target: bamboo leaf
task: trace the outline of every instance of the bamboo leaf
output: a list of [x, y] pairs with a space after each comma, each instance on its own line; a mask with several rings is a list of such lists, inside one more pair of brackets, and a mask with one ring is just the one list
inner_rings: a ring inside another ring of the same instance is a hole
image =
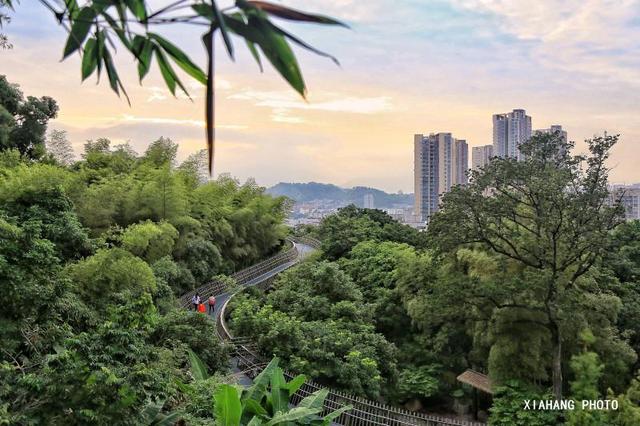
[[342, 26], [346, 28], [350, 28], [347, 24], [332, 18], [323, 15], [311, 14], [277, 4], [264, 1], [251, 0], [245, 2], [271, 15], [284, 19], [302, 22], [308, 22], [320, 24], [335, 25]]
[[89, 6], [84, 6], [78, 13], [76, 19], [72, 21], [71, 29], [63, 52], [63, 59], [69, 56], [81, 47], [89, 32], [93, 24], [96, 14], [95, 10]]
[[194, 11], [204, 18], [212, 22], [214, 25], [213, 29], [220, 29], [227, 52], [232, 59], [234, 59], [234, 51], [232, 42], [228, 34], [228, 30], [226, 26], [225, 17], [220, 11], [214, 0], [211, 6], [204, 4], [196, 4], [191, 6]]
[[215, 0], [211, 0], [212, 4], [212, 8], [217, 22], [222, 35], [225, 46], [228, 53], [232, 60], [234, 59], [234, 51], [233, 46], [226, 27], [224, 20]]
[[97, 65], [98, 81], [99, 81], [101, 73], [102, 67], [102, 58], [104, 54], [105, 49], [105, 45], [104, 30], [102, 31], [97, 31], [95, 36], [96, 40], [96, 50], [95, 54], [96, 54]]
[[83, 81], [94, 72], [98, 64], [98, 59], [96, 53], [97, 52], [96, 45], [96, 38], [89, 38], [86, 43], [83, 51], [83, 55], [81, 67], [81, 73]]
[[109, 51], [106, 48], [103, 52], [103, 62], [108, 75], [109, 81], [111, 87], [114, 92], [119, 95], [118, 77], [117, 72], [112, 61]]
[[126, 91], [118, 75], [114, 64], [111, 56], [108, 49], [103, 49], [103, 60], [107, 73], [112, 90], [116, 92], [116, 94], [120, 95], [120, 90], [121, 90], [130, 106], [130, 100]]
[[122, 28], [114, 18], [105, 11], [100, 14], [107, 22], [111, 27], [125, 47], [130, 50], [132, 49], [131, 41], [127, 38], [127, 34], [124, 30], [124, 22]]
[[202, 39], [206, 49], [207, 57], [207, 72], [206, 95], [205, 103], [206, 125], [206, 133], [208, 153], [208, 170], [210, 175], [213, 176], [213, 164], [215, 152], [215, 130], [214, 77], [214, 26], [212, 25], [209, 31], [203, 35]]
[[306, 49], [318, 55], [331, 59], [336, 65], [340, 66], [340, 63], [337, 58], [310, 45], [292, 34], [281, 28], [274, 25], [275, 24], [269, 23], [275, 31], [289, 39], [293, 42]]
[[139, 78], [140, 83], [149, 72], [152, 60], [153, 50], [153, 44], [147, 39], [141, 36], [136, 35], [133, 40], [131, 50], [138, 62], [137, 66]]
[[154, 49], [160, 70], [164, 80], [171, 93], [175, 96], [175, 90], [177, 85], [183, 89], [187, 94], [186, 90], [179, 80], [173, 69], [167, 60], [167, 59], [161, 49], [154, 45]]
[[175, 63], [183, 69], [188, 74], [201, 83], [206, 85], [207, 79], [205, 73], [180, 49], [166, 39], [157, 34], [149, 32], [148, 35], [151, 39], [155, 40], [164, 50], [167, 54], [173, 58]]
[[145, 0], [126, 0], [127, 6], [137, 19], [143, 22], [147, 19], [147, 13], [145, 4]]
[[306, 93], [306, 88], [297, 60], [290, 47], [283, 36], [272, 29], [270, 23], [265, 19], [255, 14], [250, 14], [248, 23], [234, 16], [225, 15], [225, 22], [230, 30], [244, 38], [258, 45], [269, 61], [279, 73], [294, 89], [304, 97]]
[[[65, 5], [67, 9], [67, 12], [72, 20], [76, 18], [79, 10], [79, 7], [77, 3], [77, 0], [65, 0]], [[8, 5], [11, 7], [11, 4]]]
[[249, 50], [254, 58], [258, 64], [259, 68], [261, 72], [265, 72], [264, 71], [258, 50], [256, 48], [255, 43], [247, 39], [245, 39], [245, 41]]

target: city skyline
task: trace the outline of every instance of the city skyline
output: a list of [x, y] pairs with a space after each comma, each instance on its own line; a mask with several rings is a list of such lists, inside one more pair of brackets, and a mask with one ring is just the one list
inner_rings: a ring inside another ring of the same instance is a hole
[[[579, 2], [541, 1], [535, 9], [522, 10], [495, 2], [465, 0], [435, 1], [427, 4], [411, 1], [394, 2], [374, 1], [364, 5], [348, 0], [310, 1], [291, 0], [284, 3], [345, 19], [354, 31], [286, 25], [296, 34], [340, 58], [341, 69], [323, 59], [300, 53], [299, 60], [309, 86], [309, 103], [302, 102], [268, 66], [262, 75], [238, 43], [238, 62], [218, 61], [218, 110], [219, 136], [217, 170], [245, 179], [253, 175], [261, 185], [270, 186], [280, 181], [309, 181], [332, 182], [342, 186], [366, 185], [393, 191], [412, 192], [412, 153], [406, 142], [417, 129], [448, 129], [466, 139], [470, 149], [492, 143], [492, 114], [520, 106], [533, 118], [533, 130], [561, 122], [580, 152], [585, 150], [584, 139], [604, 131], [623, 134], [610, 162], [612, 182], [639, 182], [635, 167], [639, 151], [633, 142], [640, 138], [638, 88], [640, 79], [638, 45], [640, 9], [636, 1], [607, 6], [598, 0], [584, 5]], [[10, 24], [5, 29], [15, 47], [0, 54], [3, 65], [1, 71], [12, 82], [20, 84], [26, 95], [50, 95], [59, 101], [62, 111], [50, 128], [67, 129], [77, 154], [86, 139], [106, 136], [119, 143], [130, 140], [137, 151], [143, 151], [148, 143], [163, 135], [180, 143], [179, 159], [204, 146], [202, 88], [189, 81], [194, 101], [171, 98], [154, 68], [145, 87], [138, 86], [128, 58], [118, 54], [117, 60], [134, 106], [112, 94], [104, 81], [97, 87], [90, 81], [80, 84], [79, 57], [60, 62], [65, 32], [38, 2], [20, 2]], [[184, 31], [185, 46], [196, 62], [203, 63], [200, 45], [187, 42], [197, 39], [197, 31]], [[439, 57], [438, 66], [428, 67], [433, 57]]]

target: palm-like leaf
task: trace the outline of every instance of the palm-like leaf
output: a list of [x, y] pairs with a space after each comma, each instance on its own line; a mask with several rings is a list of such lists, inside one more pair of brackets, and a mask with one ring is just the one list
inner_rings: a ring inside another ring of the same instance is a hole
[[[75, 52], [84, 52], [81, 68], [83, 81], [96, 71], [99, 77], [104, 66], [112, 90], [118, 94], [123, 93], [129, 99], [117, 71], [110, 51], [115, 48], [110, 35], [115, 34], [125, 48], [132, 53], [137, 64], [140, 82], [148, 75], [154, 55], [165, 84], [173, 95], [178, 87], [188, 95], [186, 88], [174, 70], [172, 62], [193, 78], [207, 86], [206, 113], [206, 134], [211, 174], [215, 151], [214, 64], [214, 36], [219, 30], [228, 55], [233, 60], [234, 50], [230, 34], [234, 34], [244, 39], [250, 52], [262, 70], [261, 53], [296, 92], [304, 98], [306, 94], [306, 87], [300, 67], [289, 41], [314, 53], [329, 58], [338, 64], [336, 58], [311, 46], [297, 37], [272, 23], [270, 17], [300, 22], [348, 27], [345, 23], [323, 15], [313, 14], [265, 1], [236, 0], [234, 9], [223, 12], [218, 6], [216, 0], [185, 0], [186, 5], [193, 14], [179, 18], [172, 16], [164, 17], [163, 13], [169, 13], [178, 3], [171, 3], [150, 15], [147, 0], [128, 0], [124, 2], [97, 0], [88, 0], [81, 8], [76, 0], [64, 0], [63, 10], [54, 12], [60, 23], [69, 24], [69, 34], [63, 50], [64, 59]], [[169, 40], [148, 29], [151, 25], [175, 23], [202, 23], [202, 18], [208, 22], [209, 28], [203, 37], [208, 59], [206, 72], [201, 69], [179, 48]], [[144, 34], [137, 33], [129, 27], [132, 20], [143, 26]], [[41, 0], [47, 7], [52, 8], [48, 2]]]

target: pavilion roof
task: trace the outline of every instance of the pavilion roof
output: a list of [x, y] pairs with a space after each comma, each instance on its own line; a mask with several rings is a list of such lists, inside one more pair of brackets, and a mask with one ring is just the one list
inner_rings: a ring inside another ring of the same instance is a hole
[[458, 376], [457, 380], [489, 394], [493, 393], [491, 385], [491, 380], [487, 375], [480, 373], [470, 369], [468, 369]]

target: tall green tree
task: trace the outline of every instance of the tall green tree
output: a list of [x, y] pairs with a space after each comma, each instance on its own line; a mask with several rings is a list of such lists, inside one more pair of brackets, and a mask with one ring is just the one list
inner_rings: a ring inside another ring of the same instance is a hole
[[499, 310], [523, 313], [526, 318], [520, 318], [543, 328], [549, 333], [552, 357], [551, 367], [554, 397], [561, 399], [563, 387], [563, 344], [568, 338], [565, 326], [575, 314], [569, 307], [586, 296], [586, 292], [581, 281], [607, 249], [610, 232], [622, 219], [620, 205], [608, 205], [607, 177], [609, 172], [605, 163], [619, 137], [607, 135], [587, 141], [590, 154], [585, 156], [569, 154], [573, 144], [565, 141], [557, 135], [536, 135], [520, 146], [524, 161], [507, 158], [497, 158], [481, 171], [473, 172], [469, 186], [455, 188], [443, 197], [441, 210], [434, 217], [427, 231], [440, 253], [454, 252], [462, 246], [474, 246], [494, 254], [512, 264], [516, 271], [521, 271], [526, 279], [513, 281], [510, 294], [504, 294], [498, 299], [487, 298], [486, 303]]
[[141, 159], [143, 161], [155, 167], [162, 167], [167, 165], [172, 169], [175, 165], [178, 147], [178, 145], [168, 138], [160, 137], [160, 138], [152, 142], [148, 147]]
[[55, 161], [64, 166], [71, 165], [74, 161], [74, 154], [72, 146], [67, 137], [67, 132], [63, 130], [53, 129], [50, 133], [45, 143], [47, 153], [52, 156]]
[[0, 150], [13, 149], [18, 149], [22, 155], [35, 159], [42, 157], [45, 153], [45, 137], [48, 121], [57, 116], [58, 106], [53, 98], [46, 96], [38, 98], [29, 95], [26, 99], [17, 85], [9, 83], [4, 75], [0, 75]]

